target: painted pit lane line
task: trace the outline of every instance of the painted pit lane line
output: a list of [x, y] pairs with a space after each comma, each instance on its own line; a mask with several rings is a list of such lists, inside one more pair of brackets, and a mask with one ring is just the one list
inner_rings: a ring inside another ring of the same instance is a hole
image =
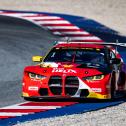
[[[68, 102], [30, 102], [22, 103], [6, 107], [1, 108], [0, 111], [0, 116], [1, 120], [0, 121], [0, 125], [12, 125], [17, 123], [18, 121], [23, 122], [29, 120], [31, 120], [41, 118], [47, 118], [51, 117], [67, 115], [85, 112], [99, 109], [104, 108], [110, 106], [116, 105], [121, 103], [125, 101], [124, 100], [120, 100], [120, 101], [107, 102], [99, 103], [84, 103]], [[72, 21], [72, 17], [70, 16], [65, 17], [64, 15], [60, 15], [45, 13], [22, 12], [10, 11], [0, 11], [0, 15], [10, 16], [12, 17], [21, 18], [32, 22], [42, 27], [42, 28], [50, 30], [54, 35], [57, 35], [63, 37], [70, 37], [72, 41], [81, 41], [81, 42], [85, 41], [90, 42], [90, 41], [103, 42], [103, 40], [95, 35], [90, 34], [87, 30], [84, 30], [84, 28], [80, 28], [79, 23], [74, 22]]]

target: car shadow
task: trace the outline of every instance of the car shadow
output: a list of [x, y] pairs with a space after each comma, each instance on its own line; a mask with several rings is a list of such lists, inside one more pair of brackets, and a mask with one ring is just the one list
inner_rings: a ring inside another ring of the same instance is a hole
[[83, 103], [100, 103], [115, 102], [122, 102], [120, 103], [125, 102], [126, 102], [126, 97], [120, 97], [122, 98], [108, 99], [100, 99], [86, 98], [42, 98], [36, 99], [38, 98], [27, 99], [28, 101], [35, 102], [68, 102]]

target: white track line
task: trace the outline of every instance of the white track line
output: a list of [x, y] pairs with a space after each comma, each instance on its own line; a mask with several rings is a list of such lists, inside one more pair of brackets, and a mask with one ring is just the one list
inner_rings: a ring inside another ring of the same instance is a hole
[[17, 116], [28, 115], [30, 113], [22, 113], [10, 112], [0, 112], [0, 116]]
[[63, 20], [58, 20], [56, 21], [36, 21], [37, 23], [42, 24], [70, 24], [70, 22]]
[[11, 106], [10, 106], [2, 108], [3, 109], [20, 109], [24, 110], [29, 109], [35, 109], [33, 110], [38, 109], [48, 109], [46, 110], [51, 109], [61, 108], [61, 106], [19, 106], [13, 105]]
[[48, 19], [62, 19], [59, 17], [47, 16], [37, 16], [39, 17], [35, 16], [37, 17], [24, 16], [23, 17], [23, 18], [32, 19], [30, 20], [35, 20]]
[[101, 40], [97, 37], [93, 37], [95, 36], [91, 37], [70, 37], [71, 40]]
[[5, 109], [9, 107], [13, 107], [12, 108], [15, 106], [18, 106], [29, 103], [28, 101], [20, 103], [12, 105], [11, 105], [4, 107], [1, 107], [0, 109], [4, 109], [5, 108]]
[[74, 35], [79, 34], [83, 34], [85, 35], [90, 34], [88, 32], [84, 31], [68, 31], [62, 32], [61, 30], [61, 33], [65, 34]]
[[28, 16], [32, 15], [30, 16], [37, 15], [35, 14], [22, 13], [0, 13], [0, 15], [4, 15], [17, 17]]
[[78, 27], [74, 26], [44, 26], [46, 27], [53, 30], [54, 29], [58, 29], [56, 30], [61, 29], [80, 29]]

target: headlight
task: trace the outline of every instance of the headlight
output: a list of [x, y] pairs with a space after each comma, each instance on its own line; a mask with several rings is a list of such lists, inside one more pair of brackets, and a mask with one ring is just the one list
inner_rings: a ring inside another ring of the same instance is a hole
[[104, 77], [104, 75], [95, 75], [97, 76], [84, 77], [83, 80], [92, 81], [102, 80]]
[[41, 75], [33, 73], [29, 73], [29, 77], [32, 79], [41, 79], [41, 80], [46, 78], [46, 76]]
[[32, 78], [36, 78], [36, 74], [32, 73], [29, 73], [29, 77]]
[[37, 73], [36, 78], [37, 79], [45, 79], [46, 77], [47, 76], [39, 75]]

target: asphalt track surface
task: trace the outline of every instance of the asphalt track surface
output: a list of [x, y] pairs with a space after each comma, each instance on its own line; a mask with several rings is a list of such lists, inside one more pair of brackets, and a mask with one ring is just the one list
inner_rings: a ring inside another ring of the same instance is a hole
[[23, 69], [25, 66], [33, 64], [30, 58], [34, 55], [44, 55], [47, 51], [53, 45], [53, 41], [58, 40], [58, 37], [53, 36], [50, 32], [42, 29], [29, 22], [15, 18], [3, 16], [0, 16], [0, 107], [1, 107], [17, 103], [22, 102], [24, 101], [21, 96], [21, 81], [23, 73]]

